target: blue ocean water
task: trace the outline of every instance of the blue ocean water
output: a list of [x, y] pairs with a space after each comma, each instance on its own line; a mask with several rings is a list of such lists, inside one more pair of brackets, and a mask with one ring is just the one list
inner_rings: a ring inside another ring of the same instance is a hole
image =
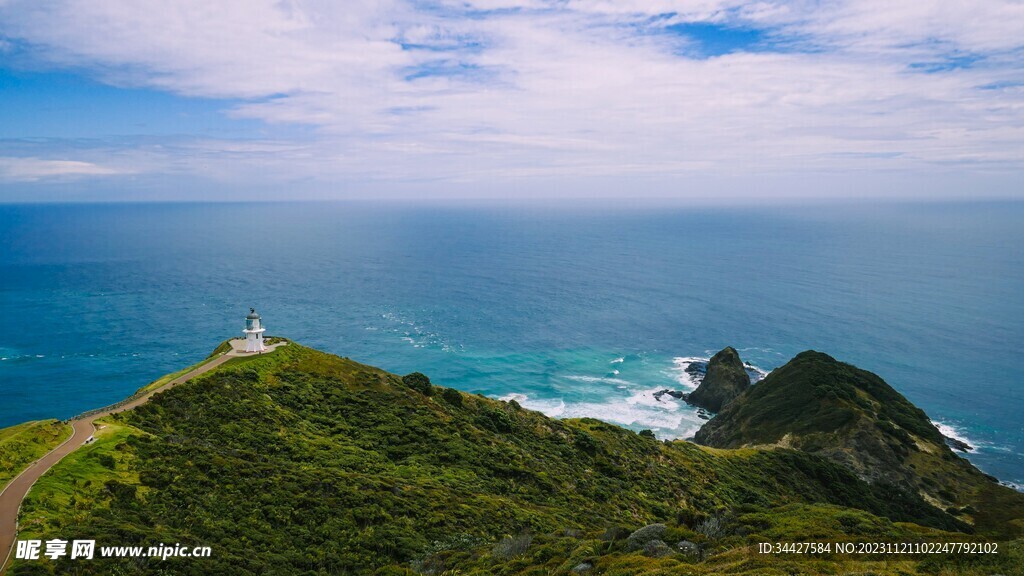
[[399, 205], [359, 203], [6, 205], [0, 213], [0, 427], [38, 418], [65, 417], [119, 400], [153, 379], [203, 358], [219, 341], [239, 334], [249, 306], [259, 309], [270, 332], [399, 373], [420, 370], [441, 384], [503, 398], [558, 416], [592, 416], [668, 436], [687, 437], [702, 423], [692, 409], [668, 397], [655, 401], [652, 391], [686, 387], [685, 363], [732, 344], [752, 364], [769, 371], [804, 349], [816, 349], [878, 373], [935, 419], [979, 448], [970, 459], [1000, 479], [1024, 484], [1024, 377], [1021, 369], [1024, 317], [1024, 203], [908, 204], [692, 209], [665, 206], [471, 205]]

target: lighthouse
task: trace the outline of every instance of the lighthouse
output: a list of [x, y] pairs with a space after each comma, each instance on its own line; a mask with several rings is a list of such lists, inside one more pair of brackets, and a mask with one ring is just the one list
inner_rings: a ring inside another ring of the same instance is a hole
[[266, 350], [263, 341], [263, 334], [265, 330], [262, 324], [260, 315], [252, 308], [250, 308], [250, 313], [246, 318], [245, 328], [243, 332], [246, 338], [246, 352], [262, 352]]

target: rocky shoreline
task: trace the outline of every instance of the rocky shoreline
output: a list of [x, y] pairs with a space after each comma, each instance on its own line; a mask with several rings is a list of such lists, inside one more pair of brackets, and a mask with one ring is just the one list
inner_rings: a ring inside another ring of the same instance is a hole
[[974, 447], [967, 443], [961, 440], [949, 436], [943, 435], [945, 442], [950, 448], [963, 452], [969, 452], [974, 450]]

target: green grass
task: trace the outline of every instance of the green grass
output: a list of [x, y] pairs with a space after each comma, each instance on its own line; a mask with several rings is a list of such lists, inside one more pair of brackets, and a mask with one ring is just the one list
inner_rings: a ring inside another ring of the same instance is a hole
[[138, 474], [132, 470], [133, 452], [126, 450], [126, 440], [138, 431], [105, 418], [97, 422], [96, 440], [67, 455], [36, 482], [23, 503], [19, 528], [19, 538], [33, 538], [54, 537], [50, 526], [63, 524], [86, 515], [96, 506], [103, 506], [108, 493], [107, 482], [115, 481], [130, 485], [138, 485]]
[[47, 453], [71, 436], [72, 430], [70, 425], [54, 420], [45, 420], [24, 423], [16, 426], [0, 429], [0, 490], [30, 464]]
[[230, 340], [226, 340], [217, 346], [214, 350], [208, 357], [197, 363], [170, 374], [165, 375], [154, 381], [138, 389], [134, 395], [140, 395], [163, 386], [177, 378], [210, 362], [218, 358], [231, 350]]

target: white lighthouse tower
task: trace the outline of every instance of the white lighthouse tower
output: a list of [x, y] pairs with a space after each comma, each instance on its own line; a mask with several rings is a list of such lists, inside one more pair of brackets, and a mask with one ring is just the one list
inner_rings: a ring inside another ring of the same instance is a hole
[[250, 308], [250, 313], [246, 318], [246, 326], [243, 332], [246, 338], [246, 352], [261, 352], [266, 350], [263, 341], [263, 333], [266, 331], [262, 324], [260, 315], [252, 308]]

